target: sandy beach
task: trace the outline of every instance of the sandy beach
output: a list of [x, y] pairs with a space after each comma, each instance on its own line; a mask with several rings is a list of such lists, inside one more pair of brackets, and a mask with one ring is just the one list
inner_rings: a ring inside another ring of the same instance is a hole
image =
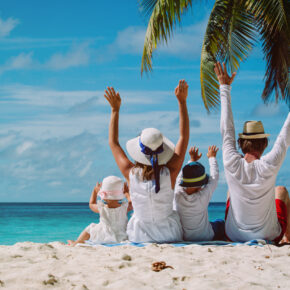
[[[13, 289], [148, 289], [266, 289], [290, 289], [290, 246], [284, 246], [280, 248], [273, 246], [209, 246], [191, 245], [184, 247], [176, 248], [166, 244], [162, 245], [152, 244], [142, 248], [127, 245], [109, 248], [101, 246], [95, 247], [78, 247], [72, 248], [57, 242], [46, 244], [41, 244], [27, 242], [16, 244], [12, 246], [0, 246], [0, 288]], [[159, 272], [154, 272], [151, 264], [157, 261], [164, 261], [173, 268], [167, 268]]]

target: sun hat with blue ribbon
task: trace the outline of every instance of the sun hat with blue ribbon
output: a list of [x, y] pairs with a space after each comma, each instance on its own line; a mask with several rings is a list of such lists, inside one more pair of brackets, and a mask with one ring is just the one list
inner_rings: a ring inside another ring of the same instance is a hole
[[207, 184], [208, 182], [209, 176], [205, 173], [205, 169], [203, 165], [201, 163], [197, 162], [191, 162], [189, 163], [183, 167], [182, 172], [182, 178], [180, 184], [180, 186], [185, 187], [200, 187]]
[[147, 128], [142, 131], [140, 136], [132, 139], [127, 142], [126, 147], [129, 154], [133, 159], [139, 163], [152, 166], [154, 171], [155, 189], [155, 193], [159, 192], [160, 188], [160, 183], [159, 185], [160, 178], [159, 165], [165, 165], [171, 159], [174, 154], [175, 145], [161, 133], [158, 129], [152, 128]]

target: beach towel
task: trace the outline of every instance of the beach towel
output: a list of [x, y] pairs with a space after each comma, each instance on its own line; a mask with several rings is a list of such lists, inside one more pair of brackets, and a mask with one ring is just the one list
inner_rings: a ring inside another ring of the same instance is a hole
[[[170, 245], [174, 247], [182, 247], [190, 245], [202, 245], [207, 246], [211, 245], [218, 246], [239, 246], [243, 245], [254, 246], [264, 246], [268, 244], [275, 244], [271, 241], [270, 241], [259, 239], [255, 239], [244, 243], [238, 242], [217, 241], [213, 241], [191, 242], [186, 242], [170, 243], [165, 243], [169, 245]], [[153, 243], [150, 243], [135, 243], [127, 241], [119, 243], [113, 244], [100, 244], [94, 243], [89, 240], [83, 244], [79, 244], [76, 246], [90, 246], [95, 247], [99, 246], [112, 247], [127, 245], [129, 245], [137, 247], [144, 247], [149, 245]], [[164, 243], [154, 243], [155, 244], [161, 244], [159, 245], [166, 244]]]

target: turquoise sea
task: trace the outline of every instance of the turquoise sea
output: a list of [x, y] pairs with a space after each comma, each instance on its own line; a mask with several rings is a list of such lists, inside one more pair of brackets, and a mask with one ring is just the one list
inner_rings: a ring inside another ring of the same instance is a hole
[[[88, 203], [0, 203], [0, 245], [11, 245], [20, 242], [28, 241], [42, 243], [57, 241], [65, 242], [69, 239], [76, 239], [80, 232], [89, 224], [93, 222], [97, 223], [99, 219], [98, 214], [93, 213], [89, 208]], [[209, 215], [211, 221], [217, 218], [224, 219], [225, 203], [210, 203], [209, 208]]]

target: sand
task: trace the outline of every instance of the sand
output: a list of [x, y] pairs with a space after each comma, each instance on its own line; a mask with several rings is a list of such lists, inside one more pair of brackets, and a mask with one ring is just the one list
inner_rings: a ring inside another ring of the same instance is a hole
[[[41, 244], [27, 242], [16, 244], [12, 246], [0, 246], [0, 288], [13, 289], [136, 289], [266, 289], [290, 289], [290, 246], [288, 245], [279, 248], [274, 246], [209, 246], [193, 245], [177, 248], [165, 244], [161, 245], [152, 244], [143, 248], [131, 246], [123, 246], [110, 248], [101, 246], [97, 247], [70, 247], [57, 242], [46, 244]], [[151, 264], [157, 261], [163, 261], [174, 268], [167, 268], [159, 272], [152, 271]]]

